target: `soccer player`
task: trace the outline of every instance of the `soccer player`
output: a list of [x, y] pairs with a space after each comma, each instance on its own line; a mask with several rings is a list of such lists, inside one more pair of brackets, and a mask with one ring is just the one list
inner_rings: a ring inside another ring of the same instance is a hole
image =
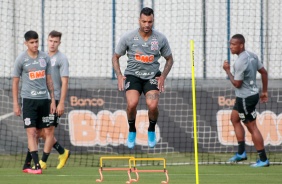
[[[45, 53], [38, 50], [39, 43], [38, 38], [38, 34], [32, 30], [25, 33], [24, 37], [27, 50], [23, 52], [16, 58], [13, 76], [13, 84], [12, 88], [13, 92], [13, 110], [15, 115], [20, 116], [21, 114], [21, 109], [18, 102], [19, 82], [21, 76], [22, 80], [21, 96], [22, 100], [22, 107], [24, 126], [26, 130], [28, 142], [28, 151], [26, 160], [23, 167], [23, 172], [35, 174], [42, 174], [42, 170], [39, 163], [38, 152], [38, 142], [37, 129], [42, 129], [46, 136], [46, 141], [51, 141], [55, 138], [50, 133], [48, 126], [49, 122], [49, 113], [54, 113], [56, 109], [54, 95], [54, 89], [51, 74], [51, 65], [49, 56]], [[33, 158], [35, 169], [31, 169], [30, 163]], [[52, 150], [48, 146], [44, 146], [44, 150]], [[51, 98], [51, 106], [48, 97], [48, 90]]]
[[[50, 114], [49, 119], [50, 117], [50, 122], [49, 126], [53, 135], [54, 135], [55, 127], [59, 126], [58, 125], [59, 117], [64, 114], [64, 104], [67, 94], [69, 74], [69, 63], [67, 57], [63, 53], [58, 50], [61, 42], [62, 33], [54, 30], [49, 33], [47, 41], [48, 43], [48, 55], [50, 56], [51, 64], [51, 74], [54, 85], [54, 90], [56, 105], [56, 113]], [[70, 155], [70, 151], [61, 146], [55, 137], [54, 138], [53, 142], [49, 142], [51, 146], [56, 149], [59, 154], [59, 164], [57, 165], [57, 169], [61, 169], [66, 163]], [[43, 170], [47, 168], [47, 164], [46, 164], [49, 154], [44, 152], [43, 153], [42, 158], [39, 162]], [[45, 136], [44, 132], [41, 132], [40, 135], [45, 141], [46, 136]]]
[[[241, 123], [241, 120], [251, 134], [254, 145], [258, 153], [259, 157], [256, 163], [251, 165], [251, 167], [265, 167], [269, 166], [269, 161], [267, 158], [265, 151], [263, 138], [256, 124], [256, 106], [259, 100], [264, 103], [268, 101], [268, 93], [267, 89], [268, 85], [268, 76], [267, 72], [258, 58], [256, 54], [245, 50], [245, 40], [244, 36], [240, 34], [237, 34], [231, 37], [230, 44], [230, 49], [232, 54], [239, 55], [233, 66], [234, 74], [230, 73], [230, 66], [228, 61], [224, 61], [223, 68], [226, 72], [233, 86], [235, 87], [236, 101], [231, 114], [231, 121], [233, 125], [238, 143], [238, 151], [233, 157], [229, 159], [229, 162], [237, 162], [242, 161], [247, 159], [247, 155], [245, 149], [245, 134], [244, 129]], [[257, 71], [261, 74], [262, 84], [262, 91], [259, 97], [259, 90], [256, 84], [256, 77]]]
[[[152, 148], [156, 145], [156, 141], [155, 126], [159, 115], [158, 106], [160, 92], [164, 92], [164, 82], [173, 64], [173, 59], [170, 47], [166, 37], [161, 33], [153, 29], [152, 29], [154, 21], [154, 11], [150, 8], [146, 7], [141, 10], [139, 20], [139, 28], [125, 34], [120, 40], [115, 50], [115, 52], [112, 58], [112, 62], [118, 81], [118, 89], [121, 91], [126, 90], [127, 110], [127, 114], [129, 126], [129, 132], [127, 140], [127, 145], [129, 148], [133, 148], [135, 144], [136, 135], [135, 118], [136, 120], [137, 107], [140, 95], [144, 93], [148, 110], [149, 123], [148, 132], [148, 146]], [[127, 52], [128, 59], [127, 66], [123, 76], [120, 69], [119, 58]], [[166, 59], [166, 63], [162, 74], [159, 69], [160, 64], [157, 60], [162, 56]]]

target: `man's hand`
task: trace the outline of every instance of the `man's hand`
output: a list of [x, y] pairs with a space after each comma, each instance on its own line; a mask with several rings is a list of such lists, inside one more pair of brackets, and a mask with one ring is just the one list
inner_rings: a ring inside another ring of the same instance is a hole
[[225, 59], [223, 66], [223, 68], [226, 72], [230, 71], [230, 66], [227, 59], [226, 61]]
[[118, 89], [119, 91], [123, 91], [124, 89], [124, 82], [126, 78], [127, 77], [122, 76], [124, 75], [119, 75], [117, 76], [118, 82]]
[[14, 115], [19, 116], [21, 115], [21, 109], [19, 105], [18, 104], [14, 104], [13, 107]]
[[50, 106], [50, 114], [54, 114], [56, 111], [56, 104], [55, 100], [52, 100]]
[[260, 102], [262, 103], [266, 103], [268, 100], [268, 93], [266, 92], [262, 92], [260, 96]]
[[64, 103], [59, 103], [56, 109], [56, 112], [58, 116], [60, 116], [64, 114]]
[[165, 91], [164, 88], [164, 83], [165, 79], [162, 75], [158, 77], [156, 77], [156, 79], [158, 82], [158, 88], [160, 92], [164, 92]]

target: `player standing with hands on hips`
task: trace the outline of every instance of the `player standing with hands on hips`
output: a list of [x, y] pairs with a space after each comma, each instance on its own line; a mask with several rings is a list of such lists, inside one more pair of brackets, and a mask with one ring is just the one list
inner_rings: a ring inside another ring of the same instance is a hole
[[[127, 140], [127, 146], [132, 149], [135, 145], [136, 133], [135, 121], [137, 112], [137, 107], [140, 95], [144, 93], [148, 110], [149, 123], [148, 132], [148, 146], [152, 148], [156, 145], [156, 139], [155, 128], [159, 114], [158, 105], [160, 92], [164, 92], [164, 82], [173, 64], [173, 59], [170, 47], [166, 37], [161, 33], [153, 29], [152, 29], [154, 21], [154, 12], [151, 8], [145, 7], [140, 11], [139, 23], [140, 27], [123, 35], [115, 49], [115, 53], [112, 58], [113, 67], [117, 76], [118, 82], [118, 89], [121, 91], [126, 90], [127, 110], [127, 115], [129, 126], [129, 132]], [[127, 67], [123, 76], [120, 69], [119, 58], [127, 53], [128, 58]], [[158, 59], [162, 56], [167, 60], [162, 74], [159, 69], [160, 65]]]
[[[231, 121], [233, 125], [236, 136], [238, 143], [238, 151], [233, 157], [229, 159], [229, 162], [237, 162], [242, 161], [247, 159], [247, 155], [245, 149], [245, 132], [241, 122], [242, 121], [248, 130], [251, 134], [254, 145], [258, 153], [259, 157], [256, 163], [251, 165], [251, 167], [265, 167], [269, 166], [269, 161], [267, 158], [265, 151], [263, 138], [256, 124], [256, 106], [259, 100], [264, 103], [268, 101], [268, 94], [267, 90], [268, 84], [268, 74], [263, 65], [258, 59], [257, 55], [251, 52], [245, 50], [245, 40], [244, 36], [240, 34], [237, 34], [231, 37], [230, 44], [230, 49], [232, 54], [238, 55], [238, 57], [234, 64], [234, 76], [230, 71], [230, 66], [228, 61], [224, 61], [223, 68], [226, 72], [233, 86], [235, 87], [236, 101], [231, 114]], [[262, 84], [262, 91], [259, 97], [259, 90], [256, 84], [256, 77], [257, 71], [261, 74]]]

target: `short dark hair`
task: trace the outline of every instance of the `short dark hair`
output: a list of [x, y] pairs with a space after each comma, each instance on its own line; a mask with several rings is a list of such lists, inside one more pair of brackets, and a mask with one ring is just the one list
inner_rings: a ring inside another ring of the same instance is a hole
[[236, 34], [232, 36], [232, 39], [237, 39], [243, 44], [245, 44], [245, 39], [243, 35], [241, 34]]
[[27, 41], [28, 41], [32, 39], [38, 39], [39, 35], [38, 37], [38, 33], [32, 30], [28, 31], [27, 31], [24, 36], [26, 42]]
[[142, 14], [146, 15], [147, 16], [153, 15], [154, 17], [154, 13], [153, 9], [152, 9], [148, 7], [144, 7], [141, 11], [140, 14], [140, 18]]
[[55, 30], [52, 30], [49, 34], [48, 36], [55, 37], [59, 37], [61, 40], [62, 34], [62, 33]]

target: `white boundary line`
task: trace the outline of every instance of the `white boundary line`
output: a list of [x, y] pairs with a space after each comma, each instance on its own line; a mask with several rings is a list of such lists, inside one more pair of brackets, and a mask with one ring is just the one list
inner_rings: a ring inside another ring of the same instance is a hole
[[12, 112], [10, 113], [8, 113], [0, 116], [0, 121], [1, 121], [15, 114]]

